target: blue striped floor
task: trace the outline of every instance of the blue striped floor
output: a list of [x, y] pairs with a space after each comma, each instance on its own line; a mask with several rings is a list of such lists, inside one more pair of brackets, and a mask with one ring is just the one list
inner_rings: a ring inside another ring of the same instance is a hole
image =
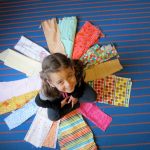
[[[78, 31], [85, 21], [90, 21], [102, 30], [106, 37], [101, 39], [100, 43], [112, 42], [116, 45], [120, 58], [121, 63], [125, 69], [115, 74], [118, 76], [132, 78], [133, 83], [129, 108], [119, 107], [99, 103], [98, 105], [103, 111], [112, 116], [113, 120], [110, 126], [106, 132], [103, 132], [92, 123], [90, 121], [86, 120], [90, 126], [94, 134], [96, 143], [101, 150], [150, 150], [150, 73], [150, 0], [100, 0], [54, 0], [13, 0], [15, 1], [7, 0], [8, 1], [0, 0], [0, 51], [5, 50], [8, 48], [14, 49], [14, 46], [20, 38], [21, 34], [47, 49], [47, 46], [43, 32], [39, 25], [41, 21], [54, 17], [60, 18], [68, 16], [78, 16]], [[36, 150], [36, 148], [30, 144], [23, 141], [24, 137], [26, 134], [34, 117], [34, 116], [20, 126], [10, 131], [4, 122], [4, 118], [9, 115], [7, 114], [0, 116], [0, 150]], [[18, 80], [26, 77], [25, 75], [4, 65], [0, 61], [0, 81], [7, 81]], [[59, 150], [59, 146], [57, 145], [57, 150]], [[40, 148], [46, 150], [47, 148]]]

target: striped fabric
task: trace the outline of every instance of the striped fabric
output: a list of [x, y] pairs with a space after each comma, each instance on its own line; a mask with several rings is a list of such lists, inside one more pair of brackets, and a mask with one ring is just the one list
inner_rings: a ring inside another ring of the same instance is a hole
[[77, 111], [78, 110], [74, 110], [62, 118], [60, 124], [58, 136], [58, 140], [60, 145], [61, 150], [97, 150], [97, 147], [95, 143], [93, 138], [93, 134], [91, 130], [87, 124], [84, 121], [82, 117]]

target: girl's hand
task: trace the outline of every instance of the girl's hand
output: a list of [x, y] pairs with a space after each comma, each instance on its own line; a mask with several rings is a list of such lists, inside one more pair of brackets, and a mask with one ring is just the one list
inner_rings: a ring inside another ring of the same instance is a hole
[[66, 98], [61, 101], [61, 108], [68, 103], [68, 97]]
[[78, 99], [71, 96], [70, 97], [68, 101], [69, 104], [71, 101], [72, 105], [72, 109], [75, 103], [76, 104], [78, 101]]

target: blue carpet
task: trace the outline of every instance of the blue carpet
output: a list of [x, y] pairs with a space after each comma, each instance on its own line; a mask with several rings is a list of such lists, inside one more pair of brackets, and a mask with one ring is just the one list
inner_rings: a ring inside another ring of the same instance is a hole
[[[106, 132], [103, 132], [88, 120], [86, 120], [90, 126], [94, 134], [96, 143], [101, 150], [150, 150], [150, 101], [149, 103], [150, 95], [150, 1], [148, 0], [105, 0], [97, 1], [99, 0], [49, 0], [18, 0], [10, 1], [12, 0], [3, 1], [1, 0], [0, 5], [0, 51], [5, 50], [8, 48], [14, 49], [14, 46], [20, 38], [21, 34], [47, 49], [47, 46], [43, 32], [39, 25], [41, 21], [54, 17], [61, 18], [65, 16], [78, 16], [78, 29], [83, 25], [86, 20], [90, 21], [101, 29], [106, 36], [99, 41], [102, 43], [112, 42], [116, 45], [120, 58], [121, 63], [124, 69], [116, 74], [119, 76], [132, 78], [133, 83], [129, 108], [119, 107], [103, 104], [98, 104], [99, 107], [113, 118], [111, 125]], [[9, 114], [0, 115], [0, 150], [36, 150], [36, 148], [30, 144], [23, 141], [24, 137], [26, 134], [34, 117], [34, 116], [20, 126], [10, 131], [4, 122], [4, 118]], [[4, 65], [0, 61], [0, 81], [9, 81], [21, 79], [26, 77], [25, 75]], [[57, 150], [59, 150], [59, 146], [57, 145]], [[47, 148], [40, 148], [46, 150]]]

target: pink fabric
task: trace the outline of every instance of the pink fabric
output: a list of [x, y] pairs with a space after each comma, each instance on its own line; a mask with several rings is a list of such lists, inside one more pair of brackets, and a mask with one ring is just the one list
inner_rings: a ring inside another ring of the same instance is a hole
[[112, 118], [99, 109], [94, 103], [81, 103], [80, 106], [80, 108], [78, 109], [81, 114], [85, 117], [89, 119], [91, 121], [97, 126], [104, 131], [105, 131], [110, 124], [112, 120]]
[[73, 55], [73, 57], [72, 55], [73, 59], [79, 59], [90, 47], [98, 42], [98, 38], [104, 36], [103, 34], [100, 30], [90, 23], [91, 22], [86, 21], [86, 23], [85, 23], [77, 34], [75, 38], [74, 44]]

